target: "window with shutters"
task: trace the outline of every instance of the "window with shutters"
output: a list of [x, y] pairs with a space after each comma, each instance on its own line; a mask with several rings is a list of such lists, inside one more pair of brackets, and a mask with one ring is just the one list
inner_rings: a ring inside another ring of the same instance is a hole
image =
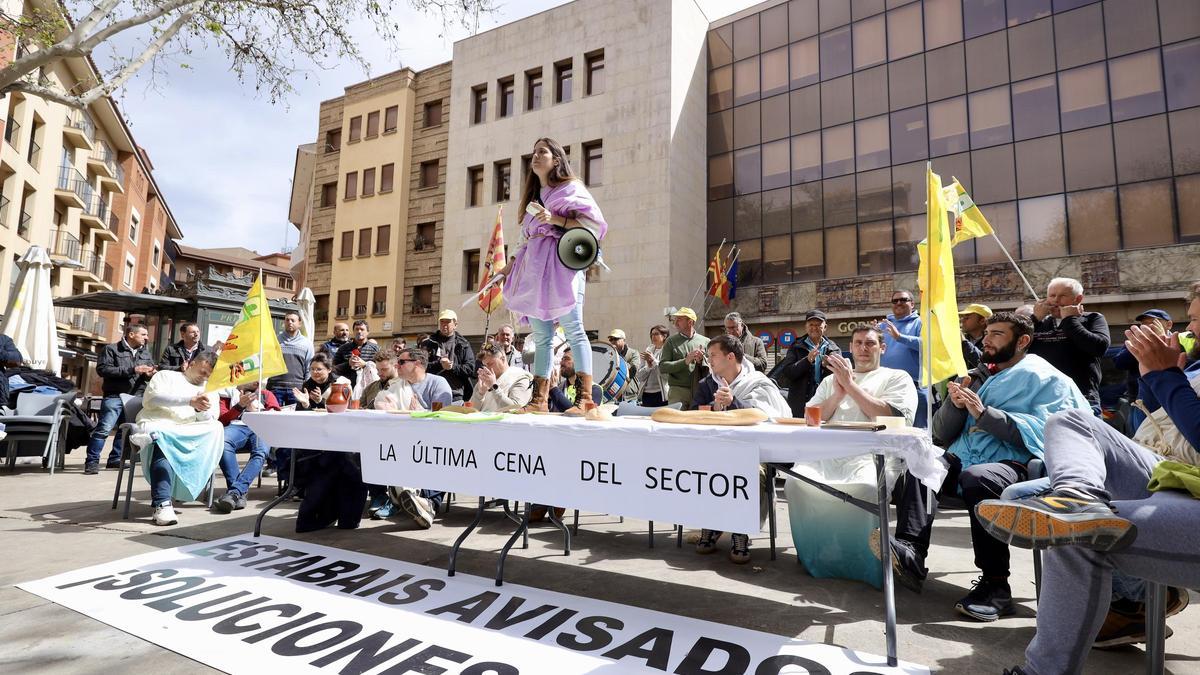
[[377, 110], [367, 115], [367, 121], [366, 138], [373, 138], [377, 136], [379, 132], [380, 114]]
[[365, 197], [374, 195], [375, 191], [375, 179], [376, 169], [374, 168], [363, 169], [362, 176], [362, 196]]
[[377, 286], [373, 288], [372, 309], [371, 313], [376, 316], [383, 315], [387, 312], [387, 286]]
[[350, 290], [339, 290], [337, 296], [337, 303], [335, 316], [338, 318], [346, 318], [349, 316]]
[[362, 228], [359, 230], [358, 243], [358, 256], [363, 257], [370, 256], [373, 231], [372, 228]]
[[351, 143], [357, 142], [361, 139], [362, 125], [362, 116], [356, 116], [351, 118], [349, 123], [348, 142]]
[[398, 126], [398, 106], [391, 106], [386, 108], [384, 114], [384, 128], [383, 132], [386, 134], [396, 131]]
[[345, 177], [345, 186], [344, 199], [349, 200], [356, 199], [357, 195], [358, 176], [358, 172], [348, 172]]
[[353, 257], [354, 249], [354, 231], [348, 231], [341, 234], [341, 245], [339, 259], [348, 259]]
[[382, 225], [377, 228], [375, 251], [375, 255], [387, 255], [390, 251], [390, 232], [391, 226], [390, 225]]

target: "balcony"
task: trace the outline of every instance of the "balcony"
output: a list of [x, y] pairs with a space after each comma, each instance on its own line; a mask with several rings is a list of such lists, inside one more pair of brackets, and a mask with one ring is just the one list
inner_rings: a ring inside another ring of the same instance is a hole
[[7, 118], [4, 131], [4, 140], [15, 150], [19, 150], [17, 147], [18, 137], [21, 126], [12, 116]]
[[88, 158], [88, 165], [92, 168], [95, 173], [103, 179], [115, 179], [117, 163], [115, 153], [107, 142], [103, 140], [97, 140], [93, 149]]
[[73, 109], [68, 111], [66, 120], [63, 129], [64, 136], [72, 140], [75, 145], [89, 150], [93, 150], [95, 139], [95, 125], [89, 113]]
[[2, 195], [0, 195], [0, 226], [8, 227], [8, 217], [7, 213], [10, 204], [10, 200]]
[[37, 142], [31, 139], [28, 151], [26, 156], [29, 165], [37, 171], [39, 167], [40, 154], [41, 146]]
[[92, 331], [93, 335], [97, 338], [104, 341], [109, 341], [110, 335], [109, 320], [97, 312]]
[[83, 337], [102, 335], [101, 331], [108, 331], [108, 322], [102, 318], [97, 310], [83, 310], [66, 307], [56, 307], [54, 311], [56, 321], [60, 329], [71, 335]]
[[91, 196], [91, 187], [78, 170], [70, 166], [61, 166], [55, 191], [55, 198], [69, 207], [73, 207], [83, 209], [87, 206]]
[[84, 266], [83, 262], [84, 258], [80, 240], [74, 235], [67, 231], [57, 228], [53, 233], [50, 254], [52, 262], [62, 267], [79, 268]]
[[27, 240], [29, 239], [29, 233], [32, 217], [27, 211], [21, 211], [20, 218], [18, 223], [17, 232], [19, 236]]
[[[109, 214], [109, 204], [103, 193], [93, 192], [80, 214], [80, 222], [82, 227], [91, 227], [98, 230], [97, 236], [112, 241], [116, 241], [116, 237], [107, 230], [107, 222]], [[87, 192], [91, 192], [89, 185]]]
[[108, 220], [108, 229], [115, 238], [119, 239], [120, 233], [119, 220], [115, 212], [110, 209]]
[[101, 279], [101, 285], [108, 287], [104, 290], [112, 290], [115, 282], [115, 275], [114, 268], [108, 264], [104, 264]]
[[77, 270], [77, 275], [81, 276], [85, 281], [96, 283], [100, 283], [102, 279], [103, 269], [104, 264], [103, 257], [92, 251], [88, 251], [83, 254], [82, 266]]

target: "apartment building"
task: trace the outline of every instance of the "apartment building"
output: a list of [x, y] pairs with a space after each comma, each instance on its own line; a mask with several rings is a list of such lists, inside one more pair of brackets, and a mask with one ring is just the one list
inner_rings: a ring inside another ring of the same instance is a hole
[[[19, 272], [14, 263], [33, 245], [45, 247], [55, 265], [50, 276], [55, 298], [93, 291], [132, 288], [142, 277], [128, 277], [124, 262], [132, 257], [135, 268], [152, 269], [168, 239], [182, 235], [153, 184], [150, 168], [113, 99], [100, 99], [87, 110], [74, 109], [14, 91], [0, 98], [4, 114], [4, 140], [0, 147], [0, 267], [0, 302], [5, 308]], [[84, 384], [97, 346], [108, 342], [117, 334], [119, 317], [112, 313], [58, 307], [57, 317], [64, 375]], [[64, 59], [48, 65], [35, 75], [41, 84], [64, 90], [76, 89], [100, 77], [89, 59]], [[7, 38], [0, 63], [10, 62], [27, 48]], [[148, 234], [125, 245], [121, 240], [122, 232], [137, 230]], [[132, 207], [138, 189], [153, 192], [154, 198]], [[16, 3], [6, 3], [14, 16], [28, 8]], [[143, 281], [141, 286], [153, 286], [156, 281]]]
[[[406, 290], [429, 297], [428, 280], [436, 277], [426, 254], [411, 261], [413, 277], [409, 278], [409, 252], [417, 235], [423, 233], [431, 244], [439, 240], [441, 177], [444, 170], [445, 137], [436, 130], [445, 125], [443, 113], [449, 93], [449, 66], [419, 72], [407, 68], [347, 87], [343, 96], [321, 103], [316, 146], [301, 146], [298, 152], [289, 219], [301, 228], [302, 278], [315, 295], [315, 319], [317, 336], [328, 333], [333, 322], [367, 320], [371, 335], [380, 339], [415, 331], [405, 327], [406, 313], [428, 326], [431, 300], [418, 312]], [[410, 223], [410, 217], [420, 217], [420, 223]]]
[[264, 255], [249, 249], [238, 247], [201, 248], [178, 244], [174, 262], [174, 282], [180, 284], [194, 282], [198, 276], [211, 269], [223, 275], [256, 276], [262, 271], [264, 289], [269, 299], [292, 299], [298, 289], [292, 276], [291, 257], [288, 253], [277, 252]]

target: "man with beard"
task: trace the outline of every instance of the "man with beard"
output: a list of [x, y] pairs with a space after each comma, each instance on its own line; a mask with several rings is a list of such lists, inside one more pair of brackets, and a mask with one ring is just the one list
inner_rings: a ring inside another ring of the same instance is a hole
[[[564, 345], [559, 368], [560, 378], [550, 390], [548, 396], [548, 407], [550, 412], [581, 414], [581, 409], [577, 407], [580, 397], [580, 380], [575, 369], [574, 362], [569, 345]], [[600, 395], [600, 388], [598, 384], [592, 384], [593, 401], [601, 400]]]
[[[939, 494], [961, 497], [969, 510], [974, 563], [983, 572], [971, 591], [955, 605], [958, 612], [980, 621], [992, 621], [1014, 612], [1009, 576], [1009, 551], [1007, 545], [989, 536], [975, 516], [974, 507], [983, 500], [998, 498], [1006, 486], [1026, 480], [1029, 460], [1043, 457], [1046, 421], [1053, 413], [1072, 409], [1089, 410], [1089, 402], [1070, 378], [1036, 355], [1027, 354], [1034, 327], [1028, 319], [1006, 311], [989, 317], [984, 335], [981, 365], [960, 381], [949, 383], [949, 398], [933, 418], [932, 431], [935, 444], [946, 449], [942, 460], [950, 470]], [[898, 510], [897, 529], [892, 545], [893, 566], [902, 585], [919, 592], [927, 573], [925, 564], [937, 502], [929, 500], [928, 492], [910, 473], [907, 477]]]
[[421, 342], [419, 346], [429, 354], [428, 373], [444, 377], [450, 385], [455, 403], [460, 405], [472, 396], [472, 379], [476, 373], [476, 357], [467, 339], [457, 332], [458, 319], [455, 311], [446, 309], [439, 314], [439, 330]]
[[318, 352], [327, 353], [331, 360], [335, 357], [339, 349], [349, 341], [350, 331], [349, 325], [343, 322], [339, 322], [333, 325], [333, 333], [332, 338], [322, 344]]
[[347, 378], [352, 386], [356, 384], [360, 371], [366, 366], [367, 362], [372, 361], [379, 350], [378, 343], [368, 338], [369, 326], [365, 320], [356, 320], [353, 324], [354, 338], [341, 346], [333, 358], [334, 373], [339, 376]]

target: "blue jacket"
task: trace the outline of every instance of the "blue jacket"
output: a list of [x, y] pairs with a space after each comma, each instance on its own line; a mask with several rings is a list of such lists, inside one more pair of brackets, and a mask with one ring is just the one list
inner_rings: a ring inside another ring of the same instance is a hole
[[1172, 421], [1193, 448], [1200, 448], [1200, 400], [1190, 383], [1191, 378], [1200, 377], [1200, 361], [1192, 361], [1184, 371], [1174, 367], [1166, 370], [1149, 372], [1141, 378], [1141, 393], [1142, 399], [1148, 410], [1153, 411], [1160, 407], [1164, 408]]
[[9, 390], [8, 375], [6, 372], [6, 366], [10, 364], [14, 366], [20, 365], [24, 358], [9, 335], [0, 334], [0, 405], [8, 405]]
[[886, 349], [881, 359], [881, 366], [902, 370], [906, 372], [916, 381], [920, 381], [920, 347], [921, 319], [915, 311], [902, 319], [895, 318], [894, 314], [888, 314], [887, 319], [893, 323], [901, 335], [899, 339], [893, 338], [888, 330], [882, 330], [883, 338]]

